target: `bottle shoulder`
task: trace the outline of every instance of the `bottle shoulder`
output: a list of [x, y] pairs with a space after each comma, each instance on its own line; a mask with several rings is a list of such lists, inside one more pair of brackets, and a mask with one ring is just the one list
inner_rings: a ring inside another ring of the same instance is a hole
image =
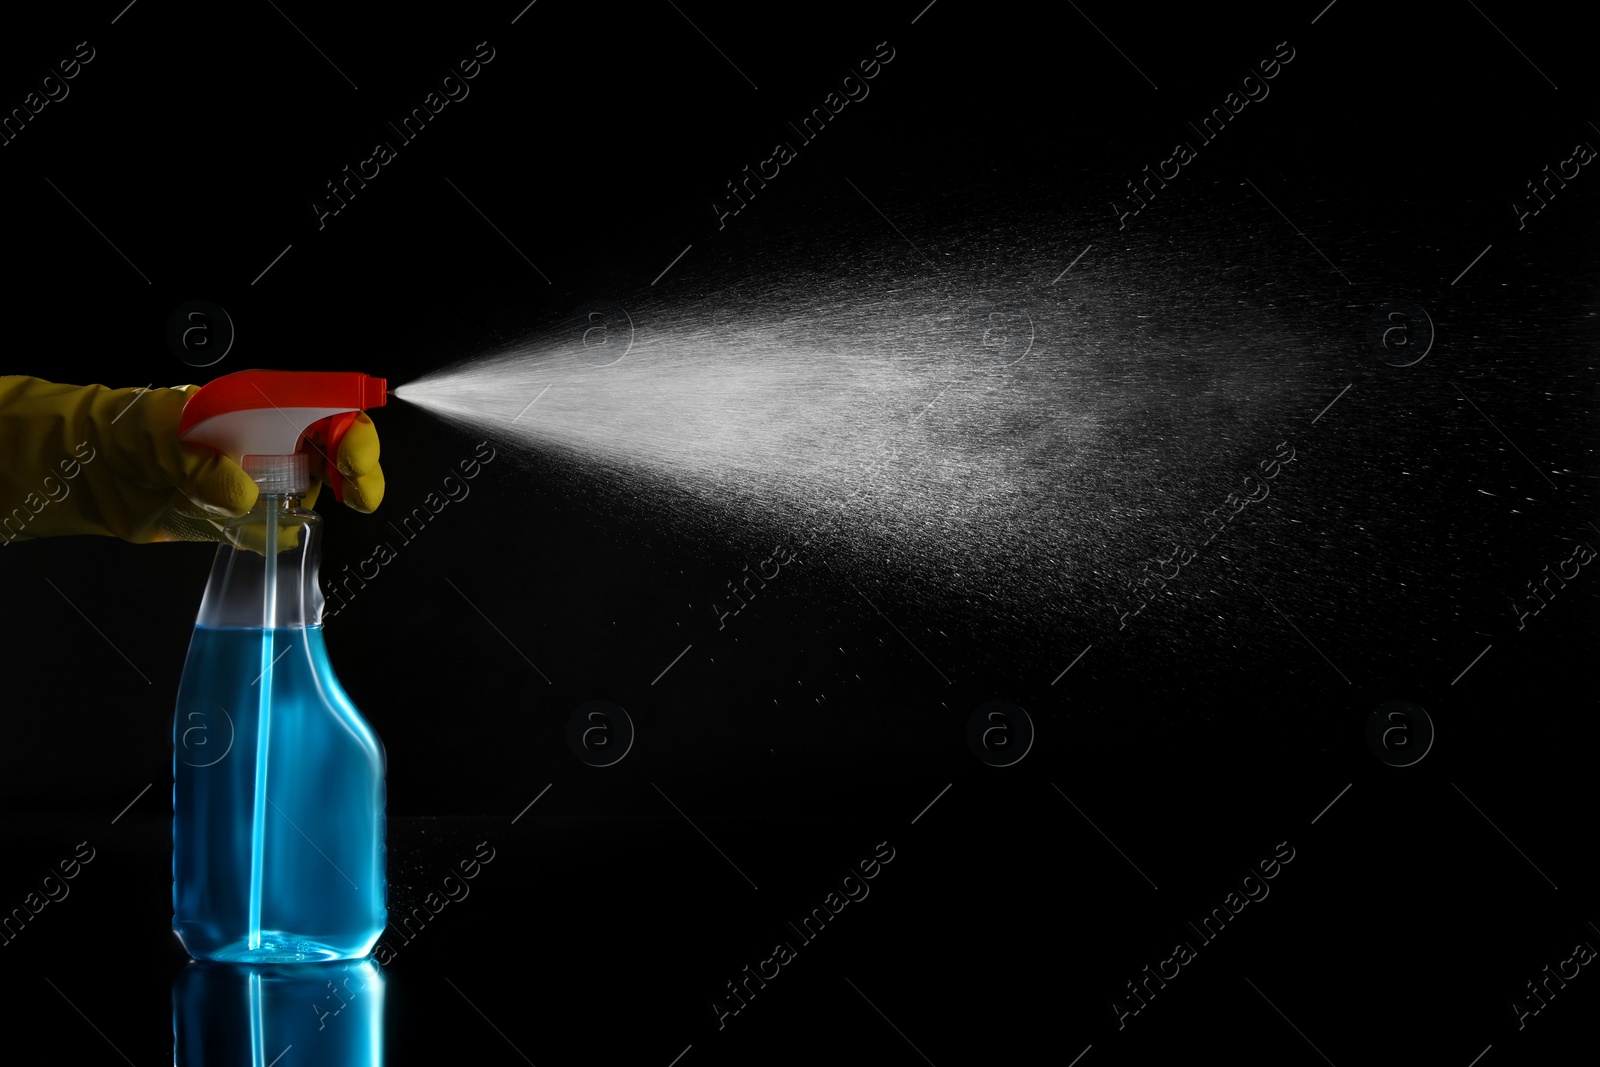
[[243, 710], [248, 716], [259, 703], [265, 685], [274, 709], [296, 707], [303, 713], [319, 710], [326, 723], [345, 733], [374, 759], [383, 759], [382, 743], [340, 681], [331, 663], [321, 626], [263, 628], [246, 626], [225, 627], [196, 625], [179, 690], [179, 706], [210, 709], [212, 705]]

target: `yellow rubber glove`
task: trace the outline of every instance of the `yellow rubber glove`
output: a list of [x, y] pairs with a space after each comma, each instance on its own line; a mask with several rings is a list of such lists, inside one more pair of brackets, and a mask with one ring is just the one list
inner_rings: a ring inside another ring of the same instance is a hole
[[379, 464], [380, 446], [376, 428], [369, 416], [361, 412], [343, 436], [334, 455], [327, 455], [325, 442], [319, 438], [313, 441], [310, 449], [312, 485], [303, 498], [303, 507], [313, 507], [324, 481], [328, 461], [335, 463], [342, 478], [342, 503], [361, 513], [372, 513], [381, 504], [385, 489], [385, 481]]
[[[218, 540], [228, 518], [248, 512], [258, 496], [256, 485], [237, 464], [207, 447], [180, 443], [176, 432], [183, 405], [198, 386], [156, 389], [60, 385], [27, 376], [0, 377], [0, 546], [18, 540], [75, 534], [112, 535], [134, 543]], [[343, 475], [345, 501], [358, 511], [370, 512], [380, 504], [384, 492], [376, 429], [363, 413], [345, 436], [334, 459]], [[313, 485], [304, 498], [305, 507], [315, 504], [325, 473], [327, 457], [312, 449]]]

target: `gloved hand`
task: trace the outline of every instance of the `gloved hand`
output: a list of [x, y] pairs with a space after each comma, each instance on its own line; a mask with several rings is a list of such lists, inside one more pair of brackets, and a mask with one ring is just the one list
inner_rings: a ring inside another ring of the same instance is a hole
[[[250, 510], [259, 494], [254, 483], [236, 463], [207, 447], [181, 443], [176, 433], [184, 402], [200, 387], [111, 389], [101, 386], [69, 386], [21, 376], [0, 377], [0, 545], [40, 537], [79, 534], [113, 535], [134, 543], [219, 540], [226, 520]], [[329, 457], [317, 448], [310, 449], [313, 484], [302, 500], [307, 508], [315, 505], [330, 459], [342, 474], [344, 502], [360, 512], [371, 512], [381, 503], [384, 487], [376, 428], [363, 412], [342, 439], [336, 456]]]

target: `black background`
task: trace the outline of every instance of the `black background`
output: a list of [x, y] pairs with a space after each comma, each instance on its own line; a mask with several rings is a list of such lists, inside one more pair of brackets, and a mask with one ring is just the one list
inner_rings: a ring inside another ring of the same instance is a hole
[[[1511, 199], [1581, 138], [1596, 144], [1592, 53], [1577, 22], [1527, 5], [1188, 7], [831, 4], [783, 10], [685, 5], [305, 9], [140, 2], [7, 19], [0, 104], [11, 108], [83, 39], [97, 56], [1, 155], [9, 373], [119, 386], [181, 384], [252, 366], [369, 371], [395, 383], [534, 333], [591, 298], [694, 314], [737, 303], [746, 276], [849, 275], [862, 248], [929, 251], [959, 272], [962, 249], [928, 245], [967, 217], [1010, 218], [987, 242], [1031, 259], [1059, 239], [1058, 265], [1013, 298], [1039, 307], [1071, 298], [1047, 283], [1086, 245], [1156, 263], [1175, 235], [1213, 234], [1216, 269], [1245, 268], [1233, 329], [1244, 340], [1269, 315], [1298, 336], [1295, 359], [1314, 387], [1273, 418], [1322, 451], [1270, 527], [1231, 533], [1269, 572], [1212, 560], [1217, 610], [1169, 606], [1166, 620], [1120, 637], [1103, 602], [1083, 603], [1037, 624], [908, 593], [905, 574], [885, 573], [868, 605], [824, 550], [720, 633], [705, 604], [752, 554], [674, 523], [664, 508], [505, 441], [472, 491], [327, 627], [338, 674], [389, 750], [391, 910], [411, 907], [482, 840], [497, 860], [387, 967], [389, 1061], [557, 1062], [988, 1061], [1138, 1062], [1175, 1053], [1308, 1062], [1546, 1062], [1596, 1010], [1588, 967], [1519, 1030], [1510, 1002], [1581, 940], [1599, 943], [1591, 853], [1595, 597], [1585, 574], [1519, 632], [1507, 600], [1594, 531], [1595, 201], [1587, 168], [1519, 232]], [[80, 840], [98, 849], [72, 890], [0, 951], [10, 1017], [83, 1060], [153, 1062], [170, 1054], [170, 983], [185, 959], [169, 929], [170, 711], [211, 550], [75, 538], [10, 546], [1, 557], [6, 645], [0, 907], [11, 908]], [[1297, 58], [1162, 202], [1118, 232], [1109, 199], [1282, 40]], [[862, 100], [720, 232], [709, 201], [881, 40], [896, 52]], [[897, 851], [871, 888], [721, 1031], [707, 1002], [881, 841]], [[1296, 849], [1271, 889], [1120, 1031], [1110, 1002], [1281, 841]], [[320, 230], [309, 203], [481, 40], [496, 50], [471, 88]], [[390, 506], [418, 502], [477, 441], [400, 402], [378, 412]], [[1394, 300], [1426, 306], [1440, 334], [1426, 362], [1399, 370], [1376, 361], [1364, 341], [1370, 310]], [[238, 335], [224, 363], [196, 371], [164, 345], [171, 310], [197, 297], [226, 307]], [[614, 767], [586, 767], [565, 743], [570, 711], [596, 698], [626, 707], [638, 737]], [[988, 767], [967, 746], [968, 714], [992, 698], [1027, 708], [1038, 737], [1020, 764]], [[1395, 698], [1424, 706], [1438, 735], [1421, 763], [1387, 767], [1366, 743], [1369, 714]], [[327, 501], [327, 573], [366, 557], [382, 533]], [[1145, 286], [1159, 303], [1171, 281], [1152, 267]]]

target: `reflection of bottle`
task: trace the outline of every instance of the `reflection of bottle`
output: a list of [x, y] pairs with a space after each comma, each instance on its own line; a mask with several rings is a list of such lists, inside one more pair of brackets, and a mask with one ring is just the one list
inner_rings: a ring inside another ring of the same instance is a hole
[[256, 507], [225, 527], [185, 664], [174, 725], [173, 926], [189, 953], [198, 958], [254, 963], [354, 959], [369, 954], [385, 926], [384, 755], [380, 743], [342, 689], [329, 664], [321, 630], [320, 517], [300, 504], [310, 485], [308, 457], [296, 451], [303, 431], [337, 414], [383, 403], [382, 382], [362, 375], [243, 372], [220, 379], [191, 397], [179, 428], [185, 440], [207, 443], [237, 458], [259, 485]]
[[181, 970], [173, 986], [174, 1064], [178, 1067], [233, 1067], [244, 1064], [266, 1067], [292, 1049], [282, 1063], [313, 1067], [379, 1067], [383, 1062], [384, 976], [369, 959], [341, 964], [280, 964], [238, 965], [196, 960]]

